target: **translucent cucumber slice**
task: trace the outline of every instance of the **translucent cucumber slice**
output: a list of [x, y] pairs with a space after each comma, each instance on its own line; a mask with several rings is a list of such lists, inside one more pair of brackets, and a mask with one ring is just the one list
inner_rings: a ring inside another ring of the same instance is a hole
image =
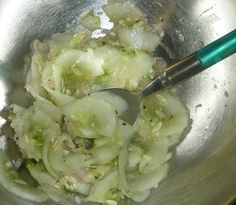
[[92, 96], [94, 96], [103, 100], [110, 104], [116, 109], [117, 113], [118, 116], [122, 115], [129, 107], [129, 106], [125, 99], [124, 99], [119, 96], [114, 94], [114, 93], [107, 91], [100, 91], [102, 92], [97, 92], [92, 94]]
[[165, 163], [171, 158], [172, 154], [168, 152], [169, 148], [169, 143], [168, 139], [164, 139], [164, 140], [155, 141], [148, 147], [139, 164], [139, 169], [141, 173], [146, 173], [154, 170], [161, 166]]
[[36, 101], [34, 102], [34, 106], [37, 110], [38, 109], [49, 116], [50, 116], [51, 119], [53, 119], [53, 121], [58, 123], [59, 122], [60, 122], [62, 115], [60, 109], [56, 106], [50, 101], [40, 96], [35, 96]]
[[107, 164], [109, 163], [116, 158], [119, 154], [119, 148], [118, 150], [117, 146], [111, 144], [109, 145], [105, 145], [100, 147], [96, 147], [91, 150], [92, 153], [94, 157], [96, 162], [99, 164]]
[[109, 46], [105, 46], [95, 49], [95, 54], [104, 59], [104, 69], [106, 70], [106, 74], [99, 79], [98, 83], [102, 83], [107, 87], [119, 87], [126, 88], [132, 90], [137, 89], [140, 83], [144, 81], [144, 77], [150, 76], [153, 72], [153, 66], [154, 58], [146, 53], [140, 50], [134, 50], [129, 51], [121, 50], [117, 48]]
[[53, 178], [47, 171], [42, 163], [38, 162], [39, 163], [29, 163], [27, 164], [27, 168], [29, 171], [31, 176], [41, 185], [48, 185], [52, 186], [56, 185], [56, 179]]
[[94, 13], [94, 12], [88, 10], [88, 11], [83, 12], [80, 17], [80, 22], [84, 28], [86, 28], [92, 31], [96, 29], [100, 28], [100, 22], [101, 24], [99, 16], [96, 16]]
[[148, 191], [141, 192], [137, 192], [129, 193], [129, 197], [136, 202], [140, 203], [145, 201], [149, 196], [151, 192], [150, 190], [146, 190]]
[[25, 181], [20, 178], [19, 177], [16, 171], [13, 170], [9, 165], [11, 164], [5, 153], [4, 154], [1, 150], [0, 153], [0, 182], [3, 187], [9, 192], [21, 198], [22, 198], [36, 202], [43, 202], [47, 200], [48, 198], [45, 194], [36, 187], [32, 187]]
[[165, 112], [167, 114], [167, 118], [163, 121], [163, 124], [161, 128], [158, 132], [160, 136], [164, 137], [168, 137], [170, 145], [176, 143], [179, 139], [184, 130], [188, 127], [189, 119], [189, 115], [187, 110], [183, 103], [180, 100], [180, 99], [169, 92], [160, 92], [161, 95], [165, 97], [166, 101], [167, 102], [162, 105], [162, 108]]
[[15, 118], [12, 120], [11, 126], [14, 128], [15, 132], [15, 140], [21, 151], [24, 156], [28, 158], [33, 158], [37, 160], [41, 159], [42, 157], [42, 150], [44, 142], [45, 136], [44, 134], [45, 130], [50, 129], [48, 128], [53, 129], [53, 128], [58, 126], [50, 117], [33, 106], [18, 114], [17, 114]]
[[71, 103], [77, 99], [75, 98], [70, 96], [56, 91], [49, 88], [46, 88], [45, 86], [45, 88], [49, 94], [51, 98], [52, 101], [58, 106], [63, 106], [68, 104]]
[[143, 16], [140, 10], [137, 8], [126, 2], [127, 3], [121, 3], [117, 2], [119, 3], [110, 3], [104, 6], [103, 9], [107, 15], [112, 21], [117, 22], [120, 20], [124, 20], [129, 22], [132, 23], [138, 20], [143, 18]]
[[67, 70], [65, 69], [70, 69], [73, 64], [79, 59], [83, 52], [73, 49], [71, 49], [61, 54], [56, 58], [55, 63], [53, 66], [53, 72], [52, 77], [54, 86], [56, 91], [61, 92], [62, 92], [63, 85], [62, 84], [62, 74]]
[[120, 180], [123, 188], [124, 192], [128, 192], [128, 185], [126, 175], [126, 170], [128, 163], [128, 153], [127, 148], [123, 148], [120, 152], [118, 160], [118, 167]]
[[127, 146], [130, 142], [135, 136], [135, 131], [133, 127], [127, 123], [120, 119], [118, 121], [118, 127], [117, 132], [116, 134], [118, 143], [122, 145], [123, 146]]
[[162, 38], [160, 35], [152, 31], [149, 31], [145, 30], [145, 28], [141, 26], [136, 26], [138, 27], [133, 26], [132, 28], [126, 27], [119, 27], [121, 28], [117, 29], [118, 37], [121, 43], [127, 46], [130, 46], [134, 48], [141, 49], [151, 52], [155, 50], [161, 42]]
[[114, 134], [117, 128], [117, 119], [116, 115], [115, 110], [111, 105], [104, 101], [100, 99], [91, 96], [87, 96], [63, 107], [62, 110], [65, 115], [66, 115], [67, 121], [70, 125], [70, 128], [74, 128], [71, 130], [73, 135], [79, 135], [81, 134], [78, 128], [86, 128], [94, 131], [101, 135], [108, 137], [114, 137]]
[[69, 151], [65, 141], [60, 141], [60, 137], [57, 138], [59, 139], [55, 139], [53, 143], [51, 143], [48, 153], [48, 162], [51, 166], [52, 169], [59, 175], [61, 174], [59, 173], [72, 174], [78, 173], [83, 169], [81, 168], [89, 167], [95, 161], [92, 157], [91, 155], [84, 154], [82, 153]]
[[110, 199], [105, 197], [107, 196], [105, 195], [109, 195], [109, 190], [110, 192], [113, 188], [117, 188], [118, 182], [118, 173], [115, 171], [107, 174], [104, 178], [93, 185], [90, 191], [90, 193], [88, 197], [85, 199], [88, 201], [100, 203], [105, 203], [107, 199], [108, 200]]
[[155, 170], [151, 172], [144, 174], [136, 174], [135, 178], [133, 179], [129, 179], [128, 182], [129, 188], [131, 192], [143, 192], [155, 188], [153, 187], [157, 187], [160, 182], [166, 177], [168, 173], [169, 166], [166, 162], [166, 164], [163, 164], [162, 166]]

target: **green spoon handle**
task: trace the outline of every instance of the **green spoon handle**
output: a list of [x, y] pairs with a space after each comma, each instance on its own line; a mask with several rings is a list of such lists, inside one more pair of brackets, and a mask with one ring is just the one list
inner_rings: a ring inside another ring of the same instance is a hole
[[162, 85], [162, 87], [168, 87], [169, 85], [173, 85], [181, 81], [191, 77], [205, 70], [215, 64], [219, 62], [233, 54], [236, 53], [236, 30], [233, 31], [224, 36], [199, 50], [166, 69], [162, 74], [157, 77], [157, 83]]
[[231, 32], [219, 39], [201, 49], [195, 53], [196, 56], [202, 67], [203, 68], [205, 69], [210, 67], [215, 64], [223, 60], [233, 54], [236, 53], [236, 28], [235, 30]]
[[226, 35], [210, 44], [190, 55], [186, 57], [180, 61], [169, 67], [161, 73], [149, 84], [145, 87], [142, 93], [144, 97], [149, 95], [158, 90], [178, 83], [183, 80], [187, 79], [201, 72], [215, 64], [219, 62], [233, 54], [236, 53], [236, 29]]

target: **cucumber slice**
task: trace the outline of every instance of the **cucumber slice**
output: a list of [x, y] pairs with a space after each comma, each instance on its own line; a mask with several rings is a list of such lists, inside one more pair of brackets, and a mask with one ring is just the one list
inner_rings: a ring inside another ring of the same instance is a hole
[[162, 105], [162, 108], [167, 115], [167, 117], [163, 122], [163, 124], [161, 128], [158, 133], [162, 138], [167, 137], [169, 140], [169, 145], [172, 145], [179, 141], [180, 138], [183, 132], [187, 127], [189, 122], [189, 116], [188, 112], [186, 108], [180, 100], [180, 99], [169, 92], [165, 91], [166, 92], [161, 91], [160, 94], [165, 97], [166, 101], [167, 102]]
[[39, 163], [31, 164], [33, 163], [29, 163], [27, 164], [27, 168], [29, 171], [31, 176], [41, 185], [49, 185], [51, 186], [56, 185], [56, 179], [53, 178], [47, 171], [44, 166], [41, 162], [37, 162]]
[[136, 167], [141, 160], [141, 157], [139, 152], [135, 150], [131, 151], [128, 153], [128, 168], [129, 168], [131, 169]]
[[73, 49], [71, 49], [61, 54], [56, 58], [55, 63], [53, 66], [53, 72], [52, 77], [54, 86], [56, 91], [61, 92], [62, 92], [63, 88], [62, 79], [62, 75], [66, 70], [71, 68], [74, 63], [79, 59], [83, 52]]
[[53, 34], [51, 39], [48, 41], [49, 51], [50, 58], [53, 59], [59, 55], [64, 51], [70, 48], [69, 43], [72, 38], [72, 35], [70, 34], [63, 34], [59, 33], [57, 34]]
[[129, 193], [129, 197], [136, 202], [140, 203], [145, 201], [149, 196], [151, 192], [150, 190], [146, 190], [148, 191], [141, 192], [137, 192]]
[[104, 73], [103, 65], [104, 63], [103, 59], [100, 58], [96, 56], [94, 50], [92, 49], [87, 49], [87, 51], [82, 53], [82, 54], [78, 60], [76, 62], [75, 66], [73, 67], [73, 71], [76, 76], [85, 78], [86, 79], [90, 79], [99, 76], [103, 75]]
[[73, 102], [77, 99], [75, 98], [70, 96], [56, 91], [49, 88], [47, 88], [45, 87], [46, 90], [49, 94], [52, 100], [56, 105], [60, 107], [61, 106], [63, 106]]
[[100, 22], [101, 24], [99, 16], [97, 16], [93, 13], [95, 12], [90, 11], [86, 11], [82, 13], [80, 17], [80, 22], [84, 28], [88, 29], [92, 31], [96, 29], [99, 29], [100, 27]]
[[155, 142], [151, 142], [153, 143], [147, 147], [147, 151], [144, 154], [139, 164], [139, 170], [141, 173], [145, 173], [150, 172], [158, 168], [168, 161], [171, 158], [172, 154], [168, 152], [169, 146], [169, 142], [167, 139], [163, 139]]
[[135, 90], [139, 88], [140, 82], [143, 82], [145, 76], [147, 77], [151, 75], [153, 72], [152, 65], [153, 67], [153, 61], [154, 61], [153, 57], [149, 55], [142, 51], [136, 51], [133, 53], [128, 53], [123, 51], [116, 57], [111, 56], [111, 60], [106, 62], [105, 66], [107, 72], [107, 76], [104, 76], [104, 81], [106, 86], [113, 87], [119, 87], [126, 88], [131, 90]]
[[158, 47], [162, 40], [162, 37], [158, 34], [152, 31], [148, 31], [142, 26], [135, 26], [135, 24], [132, 28], [126, 27], [121, 27], [117, 29], [118, 38], [123, 45], [134, 47], [132, 48], [142, 49], [146, 51], [151, 52], [155, 50]]
[[155, 170], [151, 172], [144, 174], [139, 174], [137, 173], [134, 179], [130, 179], [129, 178], [128, 183], [131, 193], [134, 192], [144, 192], [158, 186], [159, 183], [166, 177], [168, 173], [169, 165], [166, 163], [162, 165], [162, 166]]
[[103, 137], [99, 138], [98, 138], [94, 140], [94, 145], [95, 147], [99, 147], [104, 146], [109, 144], [113, 144], [113, 140], [112, 142], [111, 138]]
[[73, 195], [72, 194], [68, 194], [64, 191], [65, 190], [61, 188], [57, 188], [52, 186], [47, 185], [44, 185], [40, 186], [40, 190], [41, 188], [49, 197], [51, 199], [55, 202], [59, 204], [68, 205], [70, 205], [74, 203]]
[[42, 80], [41, 85], [43, 87], [54, 89], [54, 85], [52, 77], [53, 73], [53, 65], [50, 63], [48, 63], [48, 65], [47, 63], [43, 69], [41, 77]]
[[[111, 191], [113, 188], [117, 188], [118, 184], [118, 175], [117, 171], [113, 171], [113, 172], [108, 173], [104, 178], [93, 185], [90, 191], [90, 193], [86, 200], [92, 202], [103, 203], [107, 202], [105, 201], [110, 199], [105, 196], [108, 195], [110, 190]], [[119, 200], [118, 198], [117, 200]]]
[[98, 164], [107, 164], [109, 163], [116, 158], [119, 154], [119, 149], [114, 145], [111, 144], [103, 146], [99, 147], [96, 147], [91, 150], [92, 153], [95, 159]]
[[16, 134], [15, 139], [16, 142], [24, 156], [28, 158], [33, 158], [37, 160], [41, 159], [42, 157], [42, 150], [45, 137], [44, 134], [44, 130], [51, 129], [57, 125], [50, 117], [33, 106], [18, 114], [17, 114], [15, 118], [12, 121], [11, 125], [14, 129]]
[[135, 136], [135, 131], [133, 127], [122, 120], [120, 118], [118, 121], [118, 127], [116, 135], [117, 137], [118, 143], [122, 145], [123, 146], [127, 146], [130, 142]]
[[59, 126], [57, 125], [53, 126], [51, 126], [51, 128], [44, 131], [43, 133], [45, 137], [44, 144], [43, 142], [42, 156], [42, 160], [44, 164], [45, 167], [50, 174], [51, 175], [56, 178], [57, 176], [58, 178], [57, 173], [53, 169], [50, 163], [49, 164], [48, 155], [49, 151], [51, 147], [50, 146], [52, 142], [56, 135], [57, 136], [61, 136], [61, 131]]
[[100, 91], [102, 92], [97, 92], [92, 94], [92, 96], [94, 96], [103, 100], [110, 104], [116, 109], [118, 117], [119, 116], [121, 116], [129, 107], [128, 103], [124, 99], [119, 96], [114, 94], [114, 93], [107, 91]]
[[34, 103], [34, 107], [38, 109], [52, 118], [53, 121], [59, 123], [61, 120], [62, 115], [60, 109], [57, 107], [50, 101], [40, 96], [35, 96], [36, 101]]
[[27, 184], [27, 182], [22, 180], [18, 175], [12, 168], [7, 166], [7, 164], [11, 162], [9, 160], [4, 152], [0, 151], [0, 182], [3, 187], [9, 192], [21, 198], [23, 198], [31, 201], [38, 202], [38, 203], [47, 201], [48, 197], [41, 191], [36, 187], [31, 187], [31, 186]]
[[140, 10], [137, 8], [126, 2], [127, 3], [121, 3], [117, 2], [119, 3], [110, 3], [104, 6], [103, 5], [103, 9], [106, 14], [112, 21], [117, 22], [120, 20], [124, 20], [129, 22], [131, 24], [138, 20], [143, 18], [143, 16]]
[[119, 175], [123, 190], [127, 193], [128, 191], [128, 185], [126, 177], [126, 170], [128, 163], [128, 153], [127, 148], [123, 148], [120, 152], [118, 160], [118, 165]]
[[68, 151], [68, 148], [66, 149], [65, 141], [60, 140], [60, 138], [56, 139], [54, 139], [54, 143], [51, 144], [48, 153], [48, 162], [51, 166], [52, 169], [59, 175], [60, 175], [60, 173], [70, 174], [74, 174], [79, 172], [83, 169], [81, 168], [89, 167], [95, 160], [92, 159], [91, 155], [89, 155], [77, 152]]
[[62, 110], [63, 112], [66, 116], [67, 120], [67, 124], [69, 124], [70, 128], [71, 134], [78, 136], [81, 134], [80, 130], [77, 128], [83, 128], [91, 130], [96, 132], [101, 135], [108, 137], [114, 137], [115, 132], [117, 128], [117, 119], [116, 115], [115, 110], [111, 105], [100, 99], [91, 96], [87, 96], [63, 107]]

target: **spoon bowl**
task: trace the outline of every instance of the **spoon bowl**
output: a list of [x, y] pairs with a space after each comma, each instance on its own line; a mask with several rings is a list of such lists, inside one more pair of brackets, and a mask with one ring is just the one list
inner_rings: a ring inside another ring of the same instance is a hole
[[120, 117], [120, 118], [126, 122], [131, 125], [135, 125], [140, 113], [140, 107], [143, 99], [143, 95], [138, 93], [131, 92], [128, 90], [120, 88], [109, 88], [101, 91], [100, 92], [106, 91], [104, 92], [107, 92], [108, 91], [120, 97], [126, 101], [129, 107], [128, 108]]

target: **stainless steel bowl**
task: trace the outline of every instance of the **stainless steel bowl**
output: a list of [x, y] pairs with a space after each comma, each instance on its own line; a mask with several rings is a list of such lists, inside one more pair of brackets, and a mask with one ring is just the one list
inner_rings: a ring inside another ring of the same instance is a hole
[[[236, 56], [233, 56], [199, 75], [176, 86], [178, 92], [189, 109], [193, 121], [191, 131], [178, 147], [173, 161], [170, 175], [153, 193], [149, 199], [142, 204], [149, 205], [224, 205], [236, 195], [236, 99], [235, 95], [236, 89]], [[97, 0], [0, 0], [0, 59], [7, 70], [1, 69], [1, 74], [6, 76], [1, 78], [0, 85], [0, 108], [13, 103], [17, 103], [23, 105], [27, 104], [23, 88], [24, 77], [23, 60], [23, 55], [29, 51], [29, 44], [32, 40], [37, 38], [41, 39], [48, 38], [51, 34], [68, 30], [73, 31], [78, 30], [78, 15], [87, 8], [98, 8], [105, 2]], [[156, 53], [167, 56], [170, 63], [187, 55], [199, 48], [232, 30], [236, 27], [236, 0], [144, 0], [134, 0], [133, 2], [146, 14], [153, 26], [162, 22], [166, 33], [162, 47]], [[29, 202], [23, 201], [5, 192], [1, 187], [0, 192], [0, 205], [23, 204], [32, 204]], [[0, 139], [0, 146], [6, 146], [3, 133]], [[5, 123], [2, 118], [0, 124]]]

